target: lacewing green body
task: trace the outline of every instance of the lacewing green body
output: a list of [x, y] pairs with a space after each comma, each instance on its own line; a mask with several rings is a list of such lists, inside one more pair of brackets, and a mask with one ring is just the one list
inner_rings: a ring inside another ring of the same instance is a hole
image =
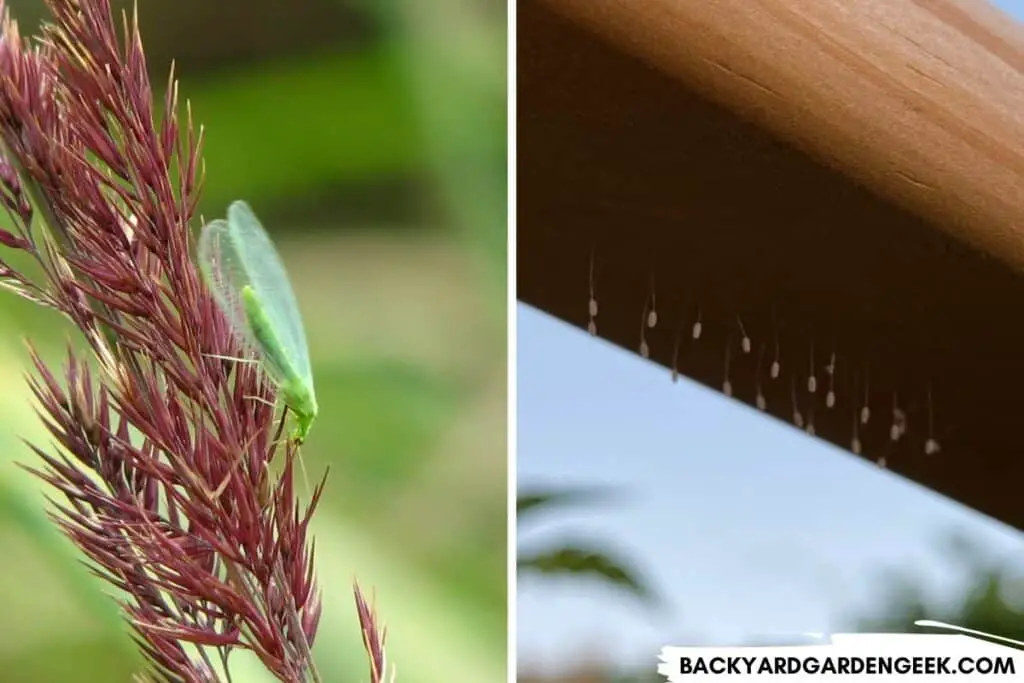
[[298, 306], [287, 274], [272, 242], [248, 204], [237, 200], [229, 206], [227, 220], [214, 220], [204, 227], [200, 236], [198, 252], [200, 268], [216, 302], [227, 318], [235, 335], [243, 345], [256, 351], [266, 373], [277, 385], [280, 397], [295, 416], [295, 426], [290, 437], [298, 443], [303, 443], [318, 412], [306, 338]]

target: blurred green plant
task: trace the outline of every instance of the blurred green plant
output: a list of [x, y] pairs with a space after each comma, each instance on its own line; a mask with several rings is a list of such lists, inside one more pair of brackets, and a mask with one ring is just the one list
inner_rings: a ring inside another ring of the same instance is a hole
[[392, 47], [374, 46], [354, 54], [319, 54], [242, 67], [220, 74], [200, 74], [190, 80], [189, 92], [195, 118], [202, 121], [208, 136], [203, 150], [209, 179], [201, 204], [218, 213], [244, 189], [246, 196], [260, 199], [262, 205], [299, 204], [303, 199], [319, 197], [347, 184], [360, 186], [377, 179], [415, 173], [420, 164], [421, 144], [416, 128], [415, 105], [403, 83], [401, 65]]
[[915, 622], [924, 619], [940, 621], [1024, 642], [1024, 577], [1016, 563], [1007, 563], [990, 555], [977, 543], [963, 533], [951, 533], [942, 542], [944, 552], [967, 580], [959, 595], [945, 596], [940, 603], [930, 597], [913, 570], [889, 569], [880, 573], [878, 583], [883, 587], [883, 595], [876, 606], [867, 608], [848, 620], [856, 631], [912, 633], [923, 631]]
[[[533, 551], [518, 550], [517, 569], [520, 575], [531, 575], [594, 578], [612, 587], [640, 599], [647, 604], [657, 604], [657, 596], [630, 561], [601, 547], [580, 542], [570, 542]], [[534, 521], [540, 513], [555, 510], [560, 511], [568, 507], [582, 503], [606, 502], [611, 492], [605, 489], [589, 488], [564, 488], [560, 489], [537, 490], [519, 494], [517, 498], [517, 524], [527, 521]]]
[[392, 46], [401, 57], [418, 104], [419, 121], [438, 186], [454, 222], [467, 236], [467, 240], [483, 249], [502, 287], [505, 283], [507, 244], [507, 40], [503, 18], [498, 22], [486, 13], [492, 7], [479, 0], [440, 0], [426, 4], [401, 0], [385, 0], [362, 3], [387, 25]]

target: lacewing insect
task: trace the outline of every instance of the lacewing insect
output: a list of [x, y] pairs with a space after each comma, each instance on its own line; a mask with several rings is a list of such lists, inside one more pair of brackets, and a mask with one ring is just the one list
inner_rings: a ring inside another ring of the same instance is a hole
[[294, 414], [296, 423], [290, 436], [299, 445], [305, 440], [318, 410], [305, 332], [296, 300], [287, 274], [272, 242], [248, 204], [243, 201], [235, 201], [229, 207], [227, 220], [219, 219], [212, 221], [203, 228], [198, 244], [198, 257], [201, 270], [218, 306], [227, 317], [233, 333], [244, 346], [255, 350], [266, 373], [275, 384], [284, 403]]

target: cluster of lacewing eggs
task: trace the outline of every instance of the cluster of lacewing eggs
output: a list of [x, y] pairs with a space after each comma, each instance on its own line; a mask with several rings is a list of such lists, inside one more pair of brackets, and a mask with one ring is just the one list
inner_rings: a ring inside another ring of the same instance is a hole
[[[639, 353], [645, 360], [651, 356], [646, 336], [647, 330], [656, 328], [658, 317], [653, 277], [650, 293], [645, 301], [641, 315]], [[853, 415], [850, 449], [854, 454], [862, 455], [863, 445], [859, 431], [870, 422], [871, 410], [868, 404], [869, 388], [868, 378], [865, 372], [863, 402]], [[892, 443], [898, 443], [907, 432], [907, 415], [899, 406], [898, 396], [894, 395], [889, 438]], [[795, 375], [791, 379], [792, 423], [814, 437], [815, 431], [813, 419], [807, 419], [799, 409], [797, 381]], [[597, 336], [597, 319], [599, 311], [594, 279], [594, 264], [592, 255], [589, 274], [588, 331], [591, 336]], [[829, 410], [836, 405], [835, 378], [837, 357], [833, 350], [824, 369], [827, 379], [827, 389], [825, 395], [825, 405]], [[941, 445], [933, 434], [932, 395], [928, 390], [928, 436], [923, 445], [926, 456], [940, 453]], [[761, 343], [758, 349], [755, 406], [762, 412], [767, 412], [767, 400], [761, 388], [761, 369], [766, 345]], [[732, 353], [731, 334], [725, 350], [722, 392], [729, 397], [734, 396], [730, 376], [730, 364]], [[812, 343], [809, 356], [809, 372], [805, 388], [810, 395], [817, 395], [818, 379], [814, 358], [814, 348]], [[738, 314], [736, 322], [741, 341], [740, 349], [743, 354], [752, 354], [754, 344]], [[774, 356], [769, 369], [769, 376], [773, 381], [780, 377], [781, 367], [777, 334], [774, 345]], [[703, 330], [701, 311], [699, 305], [689, 333], [693, 341], [700, 340]], [[670, 378], [677, 383], [680, 374], [676, 363], [680, 339], [676, 339]], [[883, 456], [876, 461], [882, 468], [887, 465]]]

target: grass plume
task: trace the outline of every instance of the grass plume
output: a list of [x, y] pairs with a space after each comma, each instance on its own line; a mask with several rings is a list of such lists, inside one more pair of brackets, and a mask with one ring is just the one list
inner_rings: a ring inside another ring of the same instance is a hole
[[[257, 364], [226, 361], [215, 356], [238, 357], [243, 352], [206, 288], [192, 259], [191, 231], [203, 178], [201, 152], [203, 134], [187, 111], [179, 118], [178, 86], [172, 71], [157, 117], [136, 15], [123, 14], [116, 23], [108, 0], [46, 0], [52, 16], [36, 42], [24, 39], [0, 0], [0, 199], [12, 222], [0, 232], [2, 247], [28, 255], [38, 273], [32, 277], [0, 257], [0, 285], [64, 315], [82, 333], [89, 350], [81, 355], [69, 347], [63, 367], [55, 371], [32, 349], [33, 371], [28, 380], [54, 444], [29, 444], [43, 464], [28, 468], [51, 486], [52, 519], [86, 556], [92, 569], [117, 589], [119, 602], [151, 667], [139, 680], [219, 682], [232, 651], [251, 650], [275, 677], [287, 682], [320, 681], [311, 653], [322, 609], [309, 524], [324, 487], [322, 479], [302, 507], [294, 490], [295, 445], [280, 439], [284, 417], [275, 407], [274, 389]], [[384, 675], [383, 632], [356, 587], [356, 603], [375, 683]], [[283, 459], [280, 477], [269, 474], [274, 459]]]

